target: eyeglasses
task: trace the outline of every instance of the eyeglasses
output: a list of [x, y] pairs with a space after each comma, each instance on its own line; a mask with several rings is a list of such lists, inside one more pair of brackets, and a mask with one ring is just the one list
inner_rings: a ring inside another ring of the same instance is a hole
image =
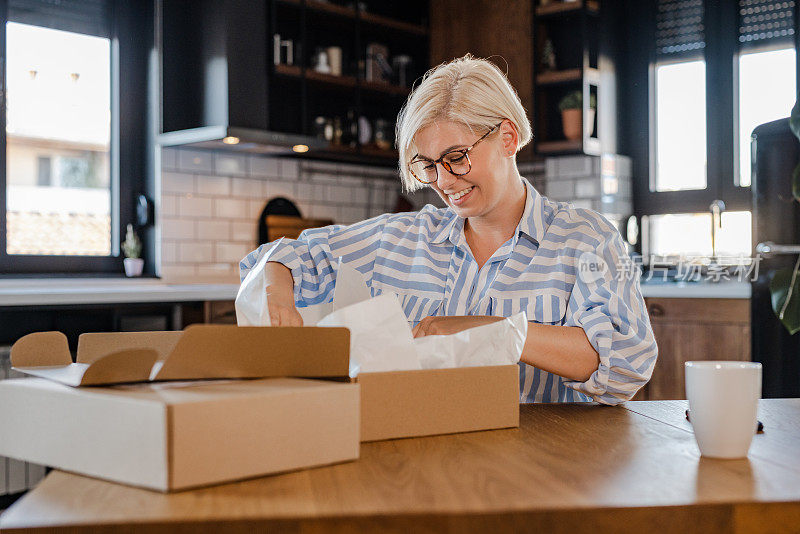
[[434, 161], [423, 159], [414, 159], [408, 165], [408, 169], [414, 177], [420, 182], [426, 184], [430, 184], [436, 182], [438, 178], [438, 165], [439, 163], [451, 174], [455, 176], [463, 176], [469, 173], [471, 169], [471, 163], [468, 154], [473, 148], [497, 129], [503, 123], [501, 121], [469, 147], [451, 151], [444, 154]]

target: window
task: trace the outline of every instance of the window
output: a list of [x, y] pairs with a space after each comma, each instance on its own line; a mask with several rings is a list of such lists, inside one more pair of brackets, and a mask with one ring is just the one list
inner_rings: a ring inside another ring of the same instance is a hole
[[661, 65], [656, 67], [656, 151], [657, 165], [655, 177], [655, 191], [672, 191], [692, 189], [705, 189], [707, 184], [706, 167], [706, 105], [705, 60], [695, 60]]
[[[148, 59], [154, 55], [152, 3], [126, 2], [122, 0], [7, 0], [0, 32], [7, 89], [3, 95], [0, 152], [4, 157], [0, 179], [0, 274], [59, 273], [122, 274], [120, 239], [126, 224], [134, 222], [134, 201], [136, 194], [152, 192], [152, 156], [149, 151], [148, 108]], [[146, 252], [152, 249], [152, 229], [140, 230]], [[145, 268], [152, 273], [152, 261]]]
[[636, 121], [636, 115], [649, 117], [649, 139], [631, 141], [635, 173], [648, 180], [636, 190], [635, 204], [643, 224], [645, 262], [649, 255], [712, 255], [710, 205], [718, 199], [723, 201], [726, 207], [717, 236], [717, 254], [751, 255], [750, 134], [759, 124], [788, 116], [797, 96], [796, 74], [794, 1], [760, 0], [741, 0], [729, 3], [707, 2], [700, 0], [655, 0], [649, 8], [643, 8], [639, 15], [649, 19], [655, 32], [654, 44], [644, 25], [634, 40], [651, 51], [640, 56], [639, 64], [648, 63], [628, 83], [648, 88], [647, 109], [632, 108], [630, 121]]
[[7, 88], [6, 111], [6, 252], [10, 255], [72, 255], [111, 256], [112, 225], [110, 167], [110, 116], [111, 76], [110, 39], [8, 21], [6, 25]]

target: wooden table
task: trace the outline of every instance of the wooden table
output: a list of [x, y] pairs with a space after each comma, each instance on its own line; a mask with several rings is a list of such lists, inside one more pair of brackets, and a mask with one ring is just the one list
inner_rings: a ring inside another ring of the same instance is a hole
[[624, 408], [589, 405], [521, 405], [521, 427], [513, 429], [363, 444], [360, 461], [167, 495], [56, 471], [0, 516], [2, 531], [52, 528], [72, 532], [256, 532], [381, 531], [478, 532], [525, 529], [546, 532], [800, 532], [800, 399], [762, 400], [758, 414], [766, 433], [755, 436], [748, 460], [701, 460], [690, 427], [684, 418], [685, 401], [629, 402]]

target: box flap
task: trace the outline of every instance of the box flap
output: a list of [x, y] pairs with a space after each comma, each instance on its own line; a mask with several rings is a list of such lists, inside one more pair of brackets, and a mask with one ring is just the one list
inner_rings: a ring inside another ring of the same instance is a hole
[[175, 347], [183, 333], [179, 331], [147, 331], [143, 332], [84, 333], [79, 336], [77, 351], [77, 363], [90, 363], [103, 356], [129, 349], [145, 349], [154, 350], [158, 355], [159, 359], [164, 359]]
[[12, 348], [12, 364], [18, 371], [74, 386], [100, 385], [155, 380], [181, 380], [227, 378], [304, 377], [344, 377], [348, 375], [350, 332], [345, 328], [301, 327], [240, 327], [233, 325], [192, 325], [182, 332], [108, 333], [83, 334], [79, 339], [78, 362], [72, 363], [66, 338], [61, 332], [46, 332], [30, 334], [17, 341]]
[[221, 378], [296, 377], [343, 377], [348, 375], [350, 339], [350, 331], [346, 328], [308, 327], [241, 327], [233, 325], [198, 325], [188, 326], [174, 349], [162, 364], [154, 369], [153, 380]]
[[18, 371], [59, 382], [74, 387], [147, 381], [158, 356], [157, 351], [144, 349], [133, 349], [121, 351], [103, 356], [90, 363], [73, 363], [57, 366], [50, 366], [14, 367]]
[[12, 366], [16, 368], [25, 367], [52, 366], [60, 366], [72, 364], [72, 359], [69, 349], [67, 337], [62, 333], [55, 331], [39, 332], [26, 335], [15, 342], [12, 347], [10, 356]]

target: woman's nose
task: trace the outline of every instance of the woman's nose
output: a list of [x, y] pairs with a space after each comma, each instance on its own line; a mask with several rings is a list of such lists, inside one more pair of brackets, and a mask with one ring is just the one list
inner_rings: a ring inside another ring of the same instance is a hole
[[457, 177], [453, 175], [447, 170], [442, 162], [439, 162], [437, 170], [437, 185], [440, 190], [444, 191], [457, 180]]

